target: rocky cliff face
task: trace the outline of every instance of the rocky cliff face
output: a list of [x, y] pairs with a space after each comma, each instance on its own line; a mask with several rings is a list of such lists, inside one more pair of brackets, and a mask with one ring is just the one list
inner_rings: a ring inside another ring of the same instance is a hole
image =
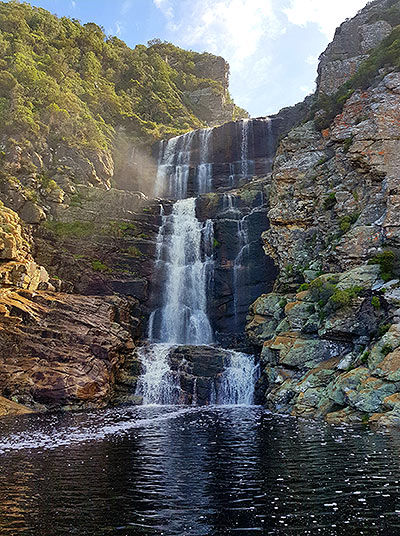
[[13, 399], [13, 403], [0, 402], [0, 413], [19, 413], [28, 411], [14, 402], [26, 404], [35, 409], [104, 405], [110, 400], [115, 379], [127, 356], [135, 346], [133, 341], [139, 322], [133, 315], [137, 302], [131, 295], [124, 297], [112, 296], [104, 297], [75, 295], [55, 292], [61, 285], [59, 278], [51, 278], [45, 269], [34, 261], [31, 252], [29, 237], [24, 230], [22, 222], [16, 213], [1, 205], [0, 210], [0, 369], [0, 394]]
[[[399, 423], [397, 370], [398, 324], [398, 267], [399, 235], [398, 198], [400, 74], [387, 67], [363, 89], [347, 95], [342, 111], [322, 133], [310, 121], [292, 130], [279, 146], [273, 169], [269, 210], [270, 229], [263, 234], [266, 253], [274, 258], [279, 270], [274, 293], [262, 296], [252, 306], [246, 331], [253, 342], [262, 347], [261, 358], [265, 372], [260, 387], [267, 405], [274, 410], [301, 416], [325, 416], [330, 422], [359, 421], [390, 424]], [[333, 93], [359, 66], [365, 54], [388, 34], [394, 24], [387, 12], [398, 8], [397, 2], [373, 2], [356, 17], [342, 25], [331, 44], [320, 60], [318, 93]]]

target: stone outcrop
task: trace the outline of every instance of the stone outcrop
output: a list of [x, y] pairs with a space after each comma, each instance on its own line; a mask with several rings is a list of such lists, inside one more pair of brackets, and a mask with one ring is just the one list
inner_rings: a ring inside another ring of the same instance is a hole
[[0, 396], [0, 417], [19, 415], [27, 414], [32, 413], [31, 409], [6, 398]]
[[115, 378], [125, 359], [133, 351], [134, 345], [131, 333], [138, 320], [131, 317], [132, 301], [117, 297], [78, 296], [55, 293], [2, 290], [0, 296], [0, 394], [36, 409], [75, 407], [102, 407], [111, 399]]
[[320, 61], [318, 69], [318, 93], [332, 94], [356, 72], [362, 61], [368, 57], [369, 52], [373, 49], [386, 37], [390, 34], [394, 26], [398, 24], [398, 10], [400, 5], [399, 1], [387, 0], [376, 0], [371, 2], [353, 18], [345, 21], [336, 31], [334, 39], [320, 57]]

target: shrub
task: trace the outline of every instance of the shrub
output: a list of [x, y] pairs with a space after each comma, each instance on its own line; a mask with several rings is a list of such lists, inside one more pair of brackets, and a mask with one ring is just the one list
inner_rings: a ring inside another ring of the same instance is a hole
[[310, 286], [308, 283], [304, 283], [298, 288], [298, 292], [306, 291], [307, 290], [311, 287]]
[[91, 264], [92, 268], [94, 271], [105, 272], [111, 272], [111, 269], [106, 265], [99, 260], [93, 260]]
[[380, 298], [377, 296], [373, 296], [371, 300], [371, 305], [376, 309], [380, 309], [381, 305]]
[[137, 258], [143, 256], [143, 254], [138, 248], [134, 246], [130, 246], [126, 251], [130, 256]]
[[335, 205], [337, 201], [336, 198], [336, 193], [334, 192], [330, 192], [328, 196], [325, 199], [323, 203], [324, 209], [327, 210], [331, 210]]
[[367, 364], [370, 355], [370, 351], [365, 351], [362, 355], [360, 360], [362, 364]]
[[385, 357], [394, 350], [390, 344], [386, 344], [382, 347], [381, 352]]
[[353, 301], [357, 297], [363, 292], [363, 288], [359, 286], [355, 286], [347, 289], [336, 289], [332, 296], [331, 296], [330, 300], [336, 308], [341, 308], [349, 306]]
[[389, 330], [391, 328], [391, 324], [387, 323], [383, 324], [381, 324], [378, 329], [378, 337], [380, 338], [384, 336]]
[[367, 264], [374, 265], [380, 265], [380, 274], [381, 278], [385, 281], [389, 281], [395, 278], [394, 271], [395, 262], [396, 258], [394, 253], [388, 250], [378, 254], [369, 260]]
[[56, 235], [61, 238], [82, 238], [91, 236], [95, 233], [96, 229], [96, 224], [93, 222], [76, 221], [72, 222], [66, 222], [46, 221], [43, 225], [50, 231]]

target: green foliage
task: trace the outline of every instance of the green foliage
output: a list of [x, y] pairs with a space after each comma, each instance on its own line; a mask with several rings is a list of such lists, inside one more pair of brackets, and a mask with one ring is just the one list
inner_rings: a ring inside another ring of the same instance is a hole
[[96, 225], [92, 222], [76, 221], [72, 222], [68, 222], [46, 221], [43, 225], [50, 231], [60, 238], [82, 238], [86, 237], [91, 236], [95, 233], [96, 229]]
[[373, 296], [371, 299], [371, 304], [375, 309], [379, 310], [381, 308], [381, 304], [380, 299], [378, 296]]
[[111, 235], [117, 238], [121, 238], [125, 236], [133, 234], [137, 230], [136, 225], [130, 222], [118, 221], [110, 221], [107, 226], [103, 231], [104, 234]]
[[339, 224], [340, 229], [342, 233], [346, 233], [357, 220], [359, 216], [359, 212], [348, 215], [347, 215], [341, 218]]
[[[123, 128], [127, 135], [149, 141], [178, 134], [204, 125], [195, 106], [187, 97], [187, 92], [207, 87], [217, 94], [224, 94], [225, 90], [220, 81], [204, 78], [207, 61], [215, 59], [212, 55], [183, 50], [169, 43], [154, 40], [147, 46], [139, 45], [132, 49], [116, 37], [107, 37], [98, 25], [91, 23], [81, 25], [76, 19], [58, 18], [43, 9], [17, 2], [0, 2], [0, 117], [2, 134], [18, 133], [28, 139], [35, 137], [47, 138], [53, 146], [62, 143], [76, 147], [111, 148], [116, 129]], [[245, 112], [230, 102], [227, 109], [232, 110], [232, 119], [245, 116]]]
[[111, 272], [111, 269], [106, 265], [99, 260], [94, 260], [91, 262], [91, 266], [94, 271], [97, 271], [105, 273], [107, 272]]
[[134, 246], [130, 246], [126, 251], [126, 253], [132, 257], [138, 258], [139, 257], [143, 256], [143, 254], [138, 248]]
[[394, 350], [390, 344], [386, 344], [382, 347], [381, 352], [385, 357]]
[[303, 283], [298, 289], [298, 293], [299, 292], [307, 291], [310, 287], [311, 286], [307, 283]]
[[347, 289], [336, 289], [330, 299], [332, 304], [338, 309], [346, 307], [352, 304], [353, 300], [357, 297], [363, 292], [363, 288], [359, 286], [355, 286]]
[[337, 201], [335, 192], [330, 192], [328, 196], [325, 199], [323, 203], [323, 205], [325, 210], [331, 210], [335, 205]]
[[378, 329], [378, 338], [380, 338], [384, 336], [389, 330], [391, 328], [391, 324], [387, 323], [385, 324], [381, 324]]
[[220, 247], [221, 245], [221, 243], [215, 238], [214, 237], [213, 243], [213, 247], [216, 248]]
[[286, 298], [282, 298], [279, 302], [279, 304], [278, 304], [280, 308], [284, 309], [286, 306], [288, 302]]
[[347, 138], [346, 138], [343, 143], [343, 149], [346, 154], [349, 150], [351, 146], [353, 141], [353, 137], [351, 136]]
[[362, 355], [360, 359], [361, 363], [364, 364], [368, 364], [368, 360], [370, 355], [370, 351], [365, 351]]
[[380, 265], [380, 274], [382, 279], [387, 282], [395, 278], [394, 271], [396, 258], [394, 252], [388, 250], [383, 252], [376, 255], [368, 261], [368, 264], [373, 265]]

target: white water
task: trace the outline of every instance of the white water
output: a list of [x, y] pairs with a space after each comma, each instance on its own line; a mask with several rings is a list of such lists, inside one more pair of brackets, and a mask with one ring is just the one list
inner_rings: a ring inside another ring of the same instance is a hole
[[203, 223], [196, 218], [196, 202], [193, 198], [178, 201], [174, 204], [172, 214], [164, 217], [157, 241], [157, 269], [158, 275], [162, 270], [165, 281], [163, 292], [163, 306], [154, 312], [150, 321], [149, 340], [163, 342], [171, 344], [190, 344], [195, 345], [210, 344], [213, 340], [213, 334], [207, 314], [207, 289], [213, 266], [212, 253], [213, 231], [211, 220]]
[[[212, 221], [200, 222], [196, 216], [196, 198], [187, 198], [193, 142], [195, 131], [161, 143], [157, 176], [154, 195], [177, 199], [169, 216], [161, 208], [162, 224], [157, 235], [155, 276], [160, 283], [161, 305], [151, 313], [149, 320], [148, 337], [151, 344], [138, 350], [143, 367], [143, 373], [138, 382], [136, 394], [143, 396], [143, 404], [179, 404], [179, 371], [174, 373], [170, 368], [169, 357], [172, 348], [178, 345], [208, 345], [213, 343], [213, 334], [207, 312], [207, 295], [213, 273], [213, 246], [214, 238]], [[209, 402], [221, 404], [252, 404], [254, 387], [257, 367], [252, 356], [229, 350], [229, 365], [218, 382], [214, 383]], [[212, 156], [212, 129], [197, 130], [199, 153], [195, 188], [198, 194], [210, 192], [212, 188], [213, 165], [210, 161]], [[240, 212], [234, 205], [234, 197], [225, 193], [223, 200], [223, 211], [232, 214], [238, 221], [237, 239], [239, 252], [234, 263], [234, 303], [236, 321], [243, 256], [248, 247], [247, 225], [244, 219], [240, 219]], [[242, 120], [241, 125], [241, 174], [245, 177], [249, 176], [252, 164], [249, 160], [249, 120]], [[230, 182], [234, 182], [234, 165], [230, 164]], [[196, 379], [193, 400], [196, 405], [197, 385]]]
[[190, 167], [190, 162], [192, 146], [195, 130], [183, 135], [172, 138], [166, 142], [161, 142], [159, 157], [157, 174], [154, 191], [155, 197], [167, 197], [173, 199], [184, 199], [187, 194], [187, 190]]
[[212, 177], [213, 165], [210, 161], [212, 154], [212, 138], [213, 128], [199, 130], [199, 164], [197, 170], [197, 194], [201, 194], [210, 192], [212, 187]]
[[165, 405], [178, 403], [180, 391], [179, 378], [171, 371], [168, 358], [172, 345], [167, 343], [162, 344], [153, 344], [147, 347], [139, 348], [137, 354], [143, 366], [144, 370], [138, 381], [136, 389], [136, 394], [143, 397], [143, 404], [147, 405], [152, 404], [160, 404]]
[[254, 401], [254, 385], [258, 378], [259, 372], [259, 367], [255, 362], [254, 357], [246, 354], [230, 350], [230, 362], [222, 376], [221, 383], [218, 390], [218, 395], [217, 399], [219, 404], [230, 405], [251, 405]]
[[186, 199], [188, 192], [188, 187], [192, 155], [194, 143], [196, 139], [196, 134], [198, 137], [199, 155], [199, 162], [196, 172], [196, 183], [195, 188], [198, 195], [211, 191], [213, 165], [211, 161], [212, 155], [212, 141], [213, 129], [209, 128], [190, 132], [183, 135], [172, 138], [165, 142], [161, 142], [158, 161], [157, 175], [154, 190], [154, 197], [166, 197], [172, 199]]

